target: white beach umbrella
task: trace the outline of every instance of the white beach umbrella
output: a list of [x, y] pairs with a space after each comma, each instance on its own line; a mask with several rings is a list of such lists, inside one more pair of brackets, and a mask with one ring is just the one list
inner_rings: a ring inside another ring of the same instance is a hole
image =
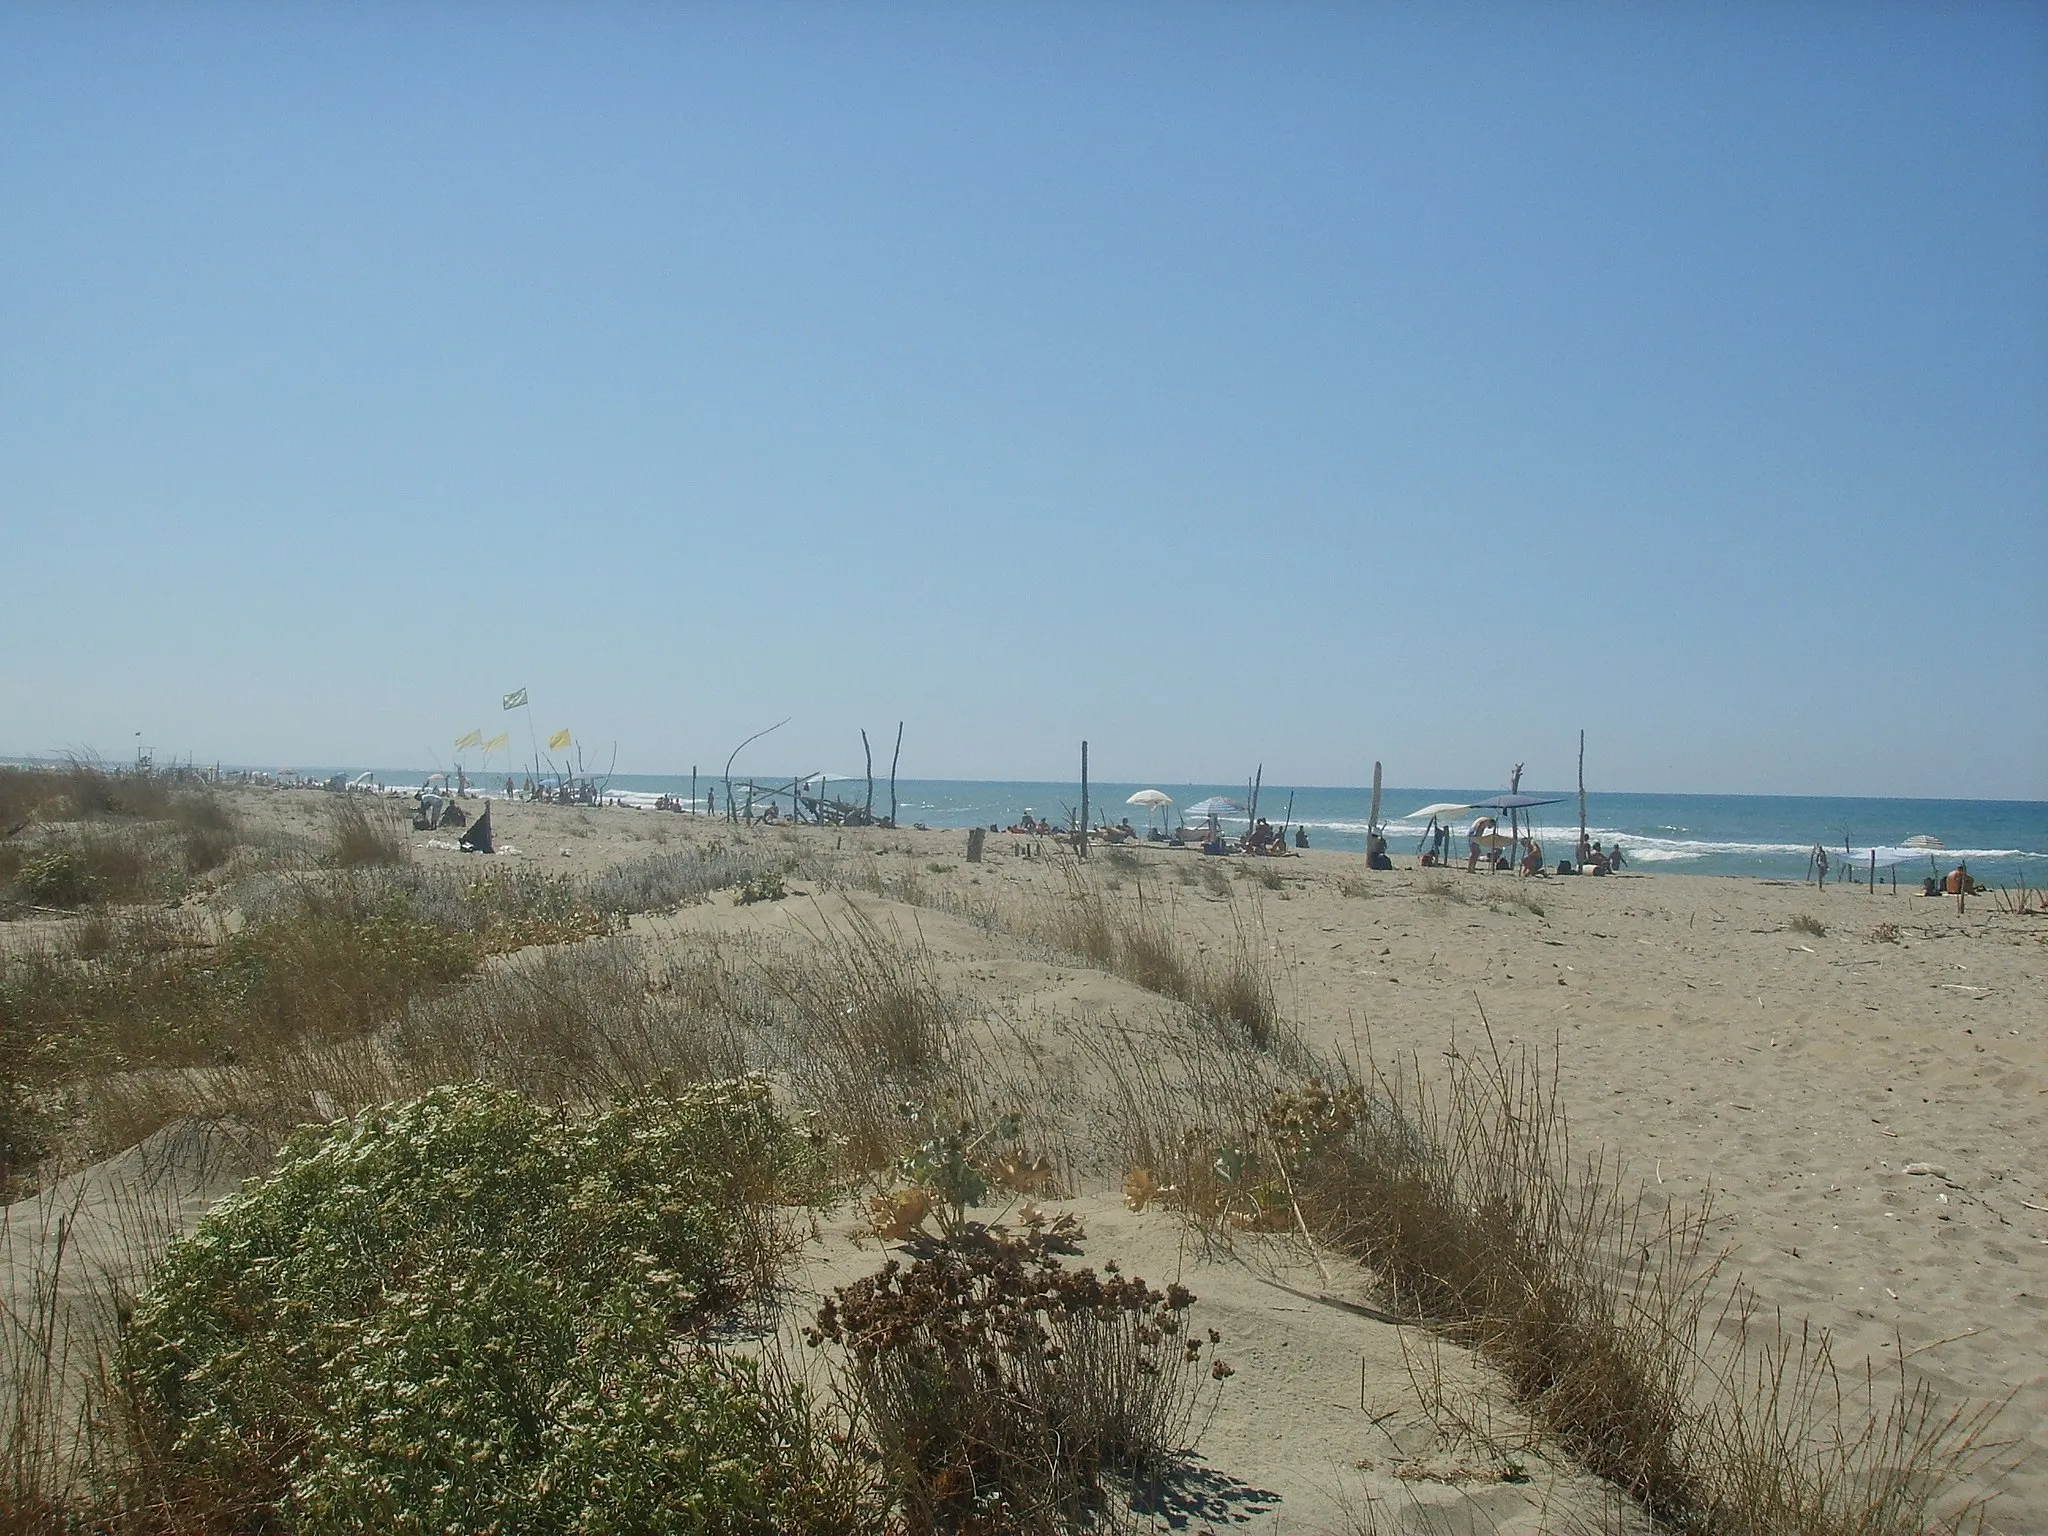
[[1425, 806], [1409, 814], [1406, 819], [1411, 820], [1446, 817], [1473, 808], [1467, 803], [1456, 803], [1442, 802]]
[[1148, 812], [1155, 809], [1161, 811], [1163, 820], [1164, 810], [1174, 804], [1172, 798], [1156, 788], [1147, 788], [1139, 791], [1128, 797], [1126, 804], [1145, 808]]

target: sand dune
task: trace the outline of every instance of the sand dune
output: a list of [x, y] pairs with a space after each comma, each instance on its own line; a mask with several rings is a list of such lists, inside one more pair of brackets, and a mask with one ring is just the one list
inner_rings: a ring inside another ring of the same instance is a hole
[[[1135, 866], [1095, 871], [1164, 905], [1190, 942], [1224, 949], [1249, 937], [1273, 964], [1283, 1004], [1318, 1047], [1439, 1063], [1448, 1053], [1535, 1047], [1550, 1053], [1579, 1144], [1624, 1156], [1655, 1202], [1714, 1195], [1714, 1240], [1766, 1305], [1834, 1331], [1839, 1359], [1896, 1364], [1961, 1401], [2013, 1398], [2002, 1427], [2017, 1439], [1992, 1519], [2004, 1530], [2048, 1529], [2048, 1008], [2048, 921], [1945, 900], [1675, 875], [1541, 880], [1407, 870], [1369, 875], [1357, 857], [1319, 852], [1253, 866], [1140, 846]], [[1168, 1213], [1132, 1214], [1101, 1188], [1071, 1201], [1088, 1226], [1085, 1263], [1115, 1257], [1156, 1281], [1186, 1275], [1230, 1341], [1222, 1352], [1237, 1366], [1201, 1447], [1215, 1507], [1188, 1511], [1215, 1524], [1288, 1531], [1338, 1529], [1370, 1494], [1396, 1529], [1564, 1529], [1614, 1518], [1599, 1487], [1533, 1449], [1525, 1484], [1415, 1407], [1415, 1335], [1274, 1286], [1301, 1254], [1200, 1255]], [[937, 907], [1059, 901], [1063, 876], [1019, 839], [992, 837], [988, 863], [964, 863], [964, 834], [736, 828], [658, 813], [499, 806], [495, 818], [504, 862], [577, 873], [705, 838], [762, 842], [916, 887], [919, 904], [863, 895], [863, 907], [928, 949], [948, 980], [1031, 1030], [1037, 1068], [1056, 1076], [1086, 1067], [1072, 1035], [1104, 1015], [1134, 1016], [1157, 1001], [1134, 986]], [[800, 900], [736, 907], [724, 900], [633, 922], [654, 946], [687, 945], [713, 935], [795, 936], [823, 910]], [[1453, 1350], [1433, 1358], [1503, 1444], [1523, 1444], [1516, 1411], [1483, 1370]], [[803, 1280], [813, 1293], [876, 1262], [843, 1219], [811, 1257]], [[281, 827], [318, 817], [318, 795], [247, 796]], [[194, 1175], [168, 1205], [186, 1215], [221, 1185]], [[1371, 1277], [1346, 1271], [1334, 1288], [1364, 1299]], [[423, 861], [467, 857], [414, 839]], [[1218, 864], [1230, 877], [1227, 898], [1204, 878]]]

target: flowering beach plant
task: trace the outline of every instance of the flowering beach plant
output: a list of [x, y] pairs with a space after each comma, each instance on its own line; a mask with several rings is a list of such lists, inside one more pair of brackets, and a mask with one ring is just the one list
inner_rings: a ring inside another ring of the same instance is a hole
[[578, 1117], [484, 1086], [449, 1087], [296, 1137], [273, 1173], [222, 1204], [172, 1253], [134, 1314], [120, 1358], [138, 1435], [180, 1498], [306, 1531], [738, 1531], [836, 1528], [845, 1517], [845, 1490], [808, 1458], [814, 1427], [807, 1404], [749, 1360], [703, 1349], [701, 1331], [745, 1300], [769, 1274], [778, 1240], [770, 1206], [817, 1199], [825, 1186], [813, 1146], [776, 1111], [762, 1082], [743, 1080], [642, 1097]]

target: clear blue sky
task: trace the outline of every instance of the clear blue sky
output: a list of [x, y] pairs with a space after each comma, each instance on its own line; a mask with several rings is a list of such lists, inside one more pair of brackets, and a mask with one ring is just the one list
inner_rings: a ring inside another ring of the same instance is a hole
[[1579, 726], [1605, 788], [2048, 798], [2048, 16], [2042, 5], [3, 5], [0, 26], [0, 754], [133, 747], [259, 764], [425, 765], [528, 686], [543, 730], [565, 725], [631, 772], [710, 767], [749, 731], [790, 714], [773, 761], [844, 772], [901, 717], [915, 776], [1060, 777], [1087, 735], [1101, 778], [1362, 783], [1379, 757], [1393, 783], [1567, 782]]

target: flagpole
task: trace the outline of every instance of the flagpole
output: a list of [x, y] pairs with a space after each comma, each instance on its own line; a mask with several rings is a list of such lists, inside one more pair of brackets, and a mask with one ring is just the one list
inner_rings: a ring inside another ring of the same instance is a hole
[[[525, 711], [528, 723], [529, 738], [533, 753], [533, 779], [539, 780], [539, 749], [533, 726], [530, 704], [529, 689], [523, 688], [505, 696], [505, 708], [519, 708]], [[519, 700], [515, 706], [508, 701], [515, 697]]]

